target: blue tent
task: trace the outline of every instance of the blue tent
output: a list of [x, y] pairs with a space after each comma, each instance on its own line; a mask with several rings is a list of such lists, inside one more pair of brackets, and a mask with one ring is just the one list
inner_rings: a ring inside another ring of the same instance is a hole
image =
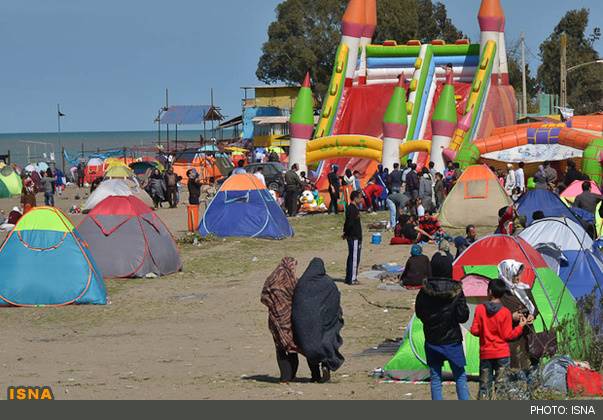
[[547, 190], [539, 190], [541, 189], [528, 192], [518, 201], [517, 206], [518, 215], [527, 217], [527, 225], [531, 225], [533, 221], [533, 214], [537, 211], [542, 211], [546, 217], [565, 217], [579, 224], [582, 224], [580, 220], [563, 202], [557, 195]]
[[256, 177], [245, 174], [233, 176], [226, 180], [219, 192], [209, 205], [200, 224], [199, 231], [202, 237], [213, 235], [220, 237], [245, 237], [275, 239], [283, 239], [295, 235], [284, 213], [265, 186]]
[[96, 304], [103, 305], [107, 303], [107, 296], [102, 277], [87, 247], [70, 221], [63, 213], [54, 208], [38, 207], [24, 215], [6, 239], [0, 248], [0, 306], [36, 307], [41, 306], [62, 306], [72, 304]]

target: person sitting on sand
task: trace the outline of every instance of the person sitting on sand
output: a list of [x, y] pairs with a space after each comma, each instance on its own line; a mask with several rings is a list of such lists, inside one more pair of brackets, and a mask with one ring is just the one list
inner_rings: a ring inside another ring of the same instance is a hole
[[436, 216], [432, 214], [427, 214], [419, 219], [419, 225], [420, 233], [422, 230], [422, 241], [427, 242], [435, 237], [439, 233], [445, 234], [442, 228], [441, 224]]
[[[9, 214], [4, 220], [0, 220], [0, 231], [4, 231], [7, 232], [13, 230], [16, 225], [22, 216], [23, 215], [21, 211], [18, 207], [13, 207], [12, 211]], [[0, 215], [0, 219], [3, 219], [3, 214]]]
[[422, 287], [425, 281], [432, 275], [431, 266], [431, 262], [429, 258], [423, 254], [423, 248], [419, 245], [413, 245], [411, 249], [411, 255], [406, 264], [405, 269], [401, 277], [401, 282], [403, 286], [413, 288], [418, 287]]
[[399, 222], [394, 231], [394, 237], [391, 242], [391, 245], [409, 245], [434, 240], [434, 237], [420, 227], [416, 217], [414, 216], [404, 214], [400, 216]]
[[444, 265], [445, 266], [449, 264], [452, 266], [454, 262], [454, 258], [450, 251], [450, 242], [445, 239], [440, 241], [438, 245], [438, 250], [432, 258], [431, 262], [433, 271], [434, 264], [440, 266]]

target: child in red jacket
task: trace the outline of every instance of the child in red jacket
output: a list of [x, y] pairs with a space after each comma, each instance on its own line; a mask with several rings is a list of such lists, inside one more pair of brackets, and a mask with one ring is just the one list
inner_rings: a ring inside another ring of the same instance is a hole
[[504, 281], [498, 280], [490, 281], [488, 290], [489, 302], [477, 307], [471, 333], [475, 336], [480, 338], [480, 385], [479, 400], [492, 399], [492, 383], [498, 376], [501, 370], [509, 367], [511, 354], [508, 342], [515, 340], [522, 334], [524, 327], [527, 323], [527, 319], [522, 318], [519, 325], [513, 330], [513, 317], [510, 311], [502, 305], [501, 299], [507, 291]]

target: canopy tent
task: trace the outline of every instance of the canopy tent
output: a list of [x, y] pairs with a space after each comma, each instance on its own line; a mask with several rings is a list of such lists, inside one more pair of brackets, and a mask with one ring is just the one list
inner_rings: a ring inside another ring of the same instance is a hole
[[0, 169], [0, 198], [7, 198], [13, 196], [21, 194], [22, 188], [22, 182], [20, 176], [9, 166], [5, 166]]
[[152, 200], [148, 193], [135, 182], [131, 180], [115, 179], [103, 181], [94, 191], [89, 197], [83, 208], [83, 212], [86, 214], [107, 198], [113, 196], [120, 196], [124, 197], [133, 196], [140, 200], [150, 208], [154, 205]]
[[596, 291], [601, 295], [603, 283], [603, 254], [594, 248], [594, 242], [581, 225], [568, 218], [548, 218], [536, 221], [521, 233], [520, 237], [534, 247], [538, 247], [547, 244], [555, 244], [561, 252], [563, 259], [559, 258], [554, 266], [558, 268], [558, 274], [564, 282], [569, 290], [576, 299], [582, 298]]
[[99, 204], [87, 215], [78, 228], [83, 238], [88, 244], [92, 253], [106, 277], [118, 278], [144, 277], [150, 274], [161, 276], [171, 274], [182, 270], [182, 264], [177, 246], [170, 232], [158, 216], [147, 206], [143, 202], [132, 196], [126, 197], [119, 197], [113, 196], [106, 199]]
[[[570, 203], [572, 203], [575, 201], [576, 197], [583, 193], [583, 187], [584, 181], [576, 181], [566, 188], [560, 196], [561, 198]], [[589, 181], [591, 186], [591, 192], [600, 195], [602, 194], [597, 184], [593, 181]]]
[[[497, 267], [505, 259], [514, 259], [525, 265], [522, 281], [531, 287], [536, 305], [542, 316], [537, 319], [534, 325], [537, 332], [544, 331], [545, 327], [550, 328], [567, 317], [572, 317], [576, 312], [576, 301], [566, 289], [563, 282], [547, 265], [539, 253], [523, 240], [507, 236], [491, 236], [477, 242], [464, 252], [454, 264], [454, 279], [462, 282], [471, 313], [469, 321], [462, 326], [465, 351], [467, 358], [467, 373], [471, 376], [479, 376], [479, 339], [469, 333], [477, 305], [487, 302], [487, 283], [499, 277]], [[404, 340], [399, 351], [384, 368], [387, 374], [394, 379], [416, 381], [428, 379], [430, 375], [426, 362], [423, 324], [415, 315], [407, 327]], [[449, 366], [445, 371], [450, 372]]]
[[22, 217], [0, 248], [0, 265], [2, 272], [0, 279], [0, 306], [60, 306], [72, 304], [96, 304], [103, 305], [107, 303], [107, 296], [102, 277], [86, 244], [67, 217], [59, 209], [44, 207], [36, 207]]
[[200, 153], [208, 153], [212, 154], [219, 153], [219, 149], [216, 145], [212, 144], [208, 144], [201, 147], [197, 150]]
[[482, 227], [493, 227], [498, 225], [498, 213], [500, 209], [511, 205], [511, 200], [500, 184], [497, 178], [488, 167], [482, 165], [469, 167], [461, 176], [443, 204], [439, 218], [442, 225], [446, 227], [463, 228], [470, 224]]
[[210, 105], [186, 105], [182, 106], [172, 106], [167, 108], [162, 114], [160, 118], [160, 123], [163, 125], [199, 125], [211, 121], [222, 121], [224, 118], [221, 113], [220, 108]]
[[212, 235], [220, 237], [245, 237], [275, 239], [281, 239], [292, 237], [294, 233], [283, 211], [266, 188], [256, 177], [246, 174], [232, 176], [225, 181], [218, 193], [209, 205], [198, 230], [203, 238]]

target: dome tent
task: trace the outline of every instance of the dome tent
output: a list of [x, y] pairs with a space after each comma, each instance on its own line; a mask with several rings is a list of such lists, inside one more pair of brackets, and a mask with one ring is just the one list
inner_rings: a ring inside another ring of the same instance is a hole
[[108, 167], [104, 174], [104, 179], [131, 179], [135, 177], [134, 173], [128, 166], [122, 165], [114, 165], [109, 167]]
[[84, 169], [84, 181], [88, 184], [92, 184], [97, 178], [101, 178], [104, 176], [105, 166], [104, 161], [99, 158], [91, 158], [87, 163]]
[[108, 197], [115, 196], [135, 196], [149, 207], [153, 206], [152, 200], [148, 193], [143, 189], [133, 180], [112, 179], [103, 181], [88, 198], [83, 208], [83, 212], [87, 213]]
[[568, 289], [576, 299], [582, 298], [597, 290], [601, 296], [603, 281], [603, 256], [600, 251], [594, 248], [594, 242], [581, 225], [568, 218], [548, 218], [536, 221], [521, 233], [520, 237], [534, 247], [551, 243], [556, 245], [560, 249], [564, 261], [558, 264], [559, 275], [566, 285]]
[[[585, 181], [574, 181], [570, 186], [566, 188], [560, 196], [563, 199], [567, 202], [573, 203], [578, 196], [583, 193], [583, 185]], [[588, 181], [591, 186], [591, 192], [595, 194], [601, 195], [601, 191], [598, 186], [594, 181]]]
[[501, 208], [511, 206], [511, 200], [491, 170], [485, 165], [469, 167], [461, 176], [443, 204], [439, 218], [442, 226], [456, 228], [464, 228], [470, 224], [482, 227], [498, 226], [498, 213]]
[[119, 278], [144, 277], [151, 273], [160, 276], [171, 274], [182, 270], [182, 264], [177, 246], [170, 232], [158, 216], [140, 200], [133, 196], [125, 197], [112, 196], [107, 198], [99, 204], [87, 215], [78, 228], [82, 237], [88, 244], [93, 255], [104, 274], [108, 278]]
[[[576, 301], [566, 290], [563, 282], [547, 265], [539, 253], [523, 240], [509, 236], [495, 235], [483, 239], [475, 243], [463, 253], [455, 263], [453, 273], [454, 280], [462, 282], [471, 314], [469, 321], [461, 326], [464, 337], [464, 344], [467, 361], [467, 373], [471, 376], [479, 376], [479, 339], [471, 335], [469, 331], [474, 317], [476, 306], [487, 301], [487, 286], [489, 281], [498, 278], [498, 264], [507, 259], [513, 259], [524, 264], [525, 269], [521, 281], [531, 286], [537, 308], [541, 315], [534, 324], [537, 332], [544, 331], [543, 319], [548, 329], [567, 317], [573, 316], [576, 312]], [[425, 341], [422, 322], [414, 315], [406, 330], [405, 337], [399, 351], [384, 369], [390, 377], [401, 380], [426, 380], [429, 376], [424, 347]]]
[[17, 173], [9, 166], [4, 166], [0, 168], [0, 198], [7, 198], [21, 194], [22, 188], [22, 183], [21, 179]]
[[225, 181], [218, 193], [209, 205], [200, 224], [199, 231], [202, 237], [206, 237], [211, 234], [221, 237], [245, 237], [275, 239], [281, 239], [292, 237], [294, 233], [283, 211], [276, 202], [271, 194], [266, 188], [256, 177], [246, 174], [232, 176]]
[[0, 265], [2, 273], [0, 277], [0, 306], [60, 306], [72, 304], [96, 304], [103, 305], [107, 303], [107, 296], [102, 277], [89, 250], [70, 221], [59, 209], [44, 207], [36, 207], [21, 218], [0, 248]]
[[517, 203], [517, 211], [520, 216], [524, 216], [526, 218], [528, 227], [533, 221], [533, 214], [537, 211], [542, 211], [545, 217], [565, 217], [579, 224], [580, 224], [579, 218], [563, 202], [557, 195], [552, 192], [547, 190], [538, 189], [529, 192], [523, 195]]

